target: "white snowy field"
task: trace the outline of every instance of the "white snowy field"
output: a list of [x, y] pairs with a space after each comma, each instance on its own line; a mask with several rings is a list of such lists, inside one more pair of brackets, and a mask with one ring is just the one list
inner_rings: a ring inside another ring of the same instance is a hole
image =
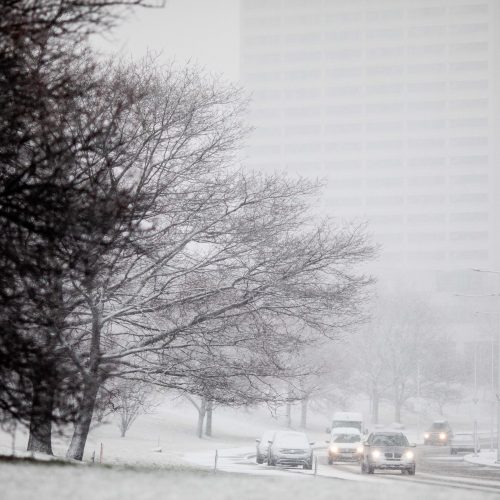
[[226, 500], [259, 500], [302, 499], [329, 500], [333, 498], [345, 500], [383, 500], [390, 498], [437, 500], [492, 500], [499, 497], [491, 494], [451, 489], [438, 489], [427, 486], [399, 484], [390, 485], [334, 480], [292, 473], [286, 477], [266, 477], [243, 475], [169, 469], [155, 467], [147, 468], [136, 468], [37, 464], [1, 464], [0, 469], [1, 499], [6, 500], [89, 500]]
[[[346, 475], [346, 479], [315, 476], [310, 472], [300, 473], [296, 471], [272, 470], [264, 466], [250, 468], [250, 473], [241, 474], [248, 466], [238, 460], [214, 474], [210, 466], [216, 448], [228, 456], [233, 448], [251, 455], [257, 437], [266, 429], [283, 427], [284, 417], [274, 418], [265, 410], [245, 411], [218, 408], [214, 415], [214, 438], [198, 439], [195, 434], [196, 412], [189, 403], [172, 400], [157, 408], [153, 414], [140, 416], [125, 438], [121, 438], [116, 423], [112, 422], [93, 429], [87, 445], [84, 464], [38, 463], [0, 461], [0, 500], [7, 500], [81, 500], [164, 500], [203, 500], [236, 499], [240, 500], [323, 499], [384, 500], [395, 496], [407, 500], [421, 499], [430, 500], [488, 500], [498, 497], [490, 493], [414, 483], [403, 479], [395, 480], [373, 477]], [[319, 447], [324, 446], [325, 417], [311, 416], [310, 439], [315, 441]], [[68, 442], [67, 436], [54, 438], [54, 454], [63, 458]], [[0, 453], [7, 456], [11, 451], [11, 436], [0, 432]], [[16, 452], [21, 455], [26, 446], [27, 432], [18, 431], [16, 437]], [[93, 451], [99, 456], [101, 442], [103, 447], [103, 464], [89, 464]]]
[[[140, 416], [128, 432], [125, 438], [121, 438], [116, 421], [111, 421], [92, 430], [86, 445], [84, 460], [89, 462], [93, 453], [99, 457], [101, 442], [103, 446], [103, 463], [109, 464], [160, 466], [185, 463], [182, 456], [187, 452], [211, 450], [215, 452], [216, 449], [255, 446], [255, 441], [265, 430], [284, 428], [285, 421], [283, 416], [272, 417], [269, 411], [262, 409], [250, 411], [226, 408], [217, 408], [214, 413], [213, 422], [213, 437], [200, 439], [196, 435], [197, 413], [193, 406], [185, 400], [171, 399], [155, 409], [153, 413]], [[312, 430], [308, 432], [309, 438], [322, 446], [327, 436], [324, 432], [325, 424], [322, 417], [312, 416], [311, 421]], [[53, 440], [53, 449], [56, 456], [64, 457], [68, 444], [68, 436], [59, 436], [55, 434]], [[25, 430], [18, 430], [16, 437], [16, 451], [21, 452], [25, 451], [28, 436]], [[11, 449], [11, 437], [0, 430], [0, 453], [9, 454]], [[161, 454], [154, 450], [161, 448]]]

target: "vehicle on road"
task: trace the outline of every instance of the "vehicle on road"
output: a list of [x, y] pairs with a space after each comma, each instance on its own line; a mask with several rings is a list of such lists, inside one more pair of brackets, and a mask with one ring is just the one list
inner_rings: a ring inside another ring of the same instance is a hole
[[278, 431], [270, 441], [269, 445], [268, 458], [267, 462], [269, 466], [283, 465], [284, 466], [301, 466], [305, 469], [311, 470], [313, 462], [313, 454], [312, 445], [315, 443], [309, 442], [305, 433], [290, 431]]
[[260, 439], [256, 439], [256, 460], [257, 464], [263, 464], [267, 460], [269, 447], [269, 441], [272, 441], [276, 432], [275, 430], [269, 430], [264, 432]]
[[424, 433], [424, 445], [449, 445], [453, 436], [453, 432], [448, 422], [444, 420], [438, 420], [433, 422], [429, 429]]
[[415, 444], [410, 444], [407, 438], [402, 432], [394, 431], [375, 431], [368, 435], [367, 439], [363, 444], [363, 453], [361, 461], [361, 472], [365, 474], [373, 474], [376, 469], [387, 470], [400, 470], [404, 474], [414, 475], [416, 470], [415, 455]]
[[336, 461], [359, 461], [362, 456], [363, 451], [363, 447], [361, 444], [362, 437], [359, 429], [350, 427], [341, 427], [334, 429], [331, 433], [331, 438], [327, 443], [329, 444], [327, 453], [328, 459], [328, 463], [331, 464]]
[[363, 416], [361, 413], [353, 412], [336, 412], [333, 416], [332, 422], [331, 429], [327, 429], [327, 433], [333, 432], [339, 428], [354, 428], [358, 429], [363, 434]]
[[457, 433], [452, 437], [450, 445], [450, 451], [451, 455], [455, 455], [459, 453], [464, 453], [469, 452], [480, 451], [480, 445], [478, 440], [476, 451], [474, 445], [474, 438], [473, 434], [469, 433]]

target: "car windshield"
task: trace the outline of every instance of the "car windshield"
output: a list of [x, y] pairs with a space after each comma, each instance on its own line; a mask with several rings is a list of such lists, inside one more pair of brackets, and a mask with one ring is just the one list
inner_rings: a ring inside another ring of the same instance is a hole
[[439, 430], [445, 429], [447, 427], [446, 423], [442, 422], [436, 422], [432, 424], [432, 429]]
[[352, 421], [334, 420], [332, 424], [332, 428], [336, 428], [345, 427], [355, 428], [361, 431], [362, 423], [358, 421]]
[[376, 446], [408, 446], [409, 444], [407, 438], [402, 434], [376, 434], [371, 436], [369, 443]]
[[359, 434], [335, 434], [334, 436], [333, 434], [331, 441], [335, 443], [354, 443], [359, 442], [361, 438]]
[[277, 446], [293, 448], [308, 448], [309, 444], [307, 438], [305, 434], [297, 433], [283, 433], [285, 434], [280, 434], [276, 437], [275, 442]]

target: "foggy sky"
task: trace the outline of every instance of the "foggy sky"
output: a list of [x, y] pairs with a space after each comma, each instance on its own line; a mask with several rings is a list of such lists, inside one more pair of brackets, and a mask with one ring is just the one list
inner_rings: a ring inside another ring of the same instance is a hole
[[239, 76], [239, 0], [166, 0], [166, 7], [159, 9], [148, 9], [138, 8], [133, 10], [122, 23], [109, 34], [96, 40], [97, 47], [107, 53], [118, 53], [123, 56], [139, 57], [150, 51], [161, 54], [165, 61], [173, 59], [180, 64], [189, 61], [204, 67], [210, 72], [225, 74], [226, 80], [235, 81]]

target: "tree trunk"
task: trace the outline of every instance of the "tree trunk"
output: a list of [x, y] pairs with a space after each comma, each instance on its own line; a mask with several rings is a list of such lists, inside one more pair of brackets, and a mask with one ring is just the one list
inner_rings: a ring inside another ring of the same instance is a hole
[[101, 382], [99, 377], [100, 357], [100, 341], [101, 335], [100, 312], [97, 306], [89, 299], [89, 307], [92, 314], [92, 334], [89, 355], [89, 367], [87, 377], [83, 391], [82, 400], [77, 417], [71, 442], [66, 455], [69, 459], [82, 460], [94, 410], [99, 387]]
[[207, 403], [206, 410], [206, 418], [205, 435], [211, 437], [212, 435], [212, 424], [213, 406], [213, 402], [209, 400]]
[[371, 398], [371, 420], [372, 424], [378, 424], [379, 422], [379, 395], [377, 390], [373, 388]]
[[308, 397], [305, 397], [305, 398], [301, 400], [301, 416], [300, 427], [304, 429], [308, 428], [307, 427], [307, 422], [308, 402]]
[[53, 410], [55, 391], [51, 384], [43, 381], [33, 381], [33, 392], [31, 413], [29, 438], [27, 450], [33, 452], [40, 452], [52, 455], [51, 438], [51, 430], [53, 414]]
[[206, 411], [206, 406], [207, 402], [206, 402], [205, 398], [202, 398], [200, 405], [198, 408], [198, 415], [197, 432], [197, 436], [202, 439], [203, 433], [203, 425], [205, 417]]
[[287, 403], [286, 406], [286, 424], [288, 428], [290, 428], [292, 427], [291, 408], [291, 403]]
[[11, 444], [12, 456], [14, 456], [15, 455], [16, 447], [17, 424], [17, 421], [14, 421], [11, 430]]
[[128, 428], [128, 424], [126, 416], [122, 415], [121, 414], [120, 429], [121, 436], [123, 439], [126, 435], [127, 430]]
[[395, 400], [394, 405], [394, 421], [397, 423], [401, 423], [401, 414], [402, 404], [399, 400]]
[[86, 385], [84, 390], [82, 403], [79, 412], [78, 417], [76, 421], [72, 438], [66, 457], [77, 460], [82, 460], [91, 422], [99, 385], [95, 380]]

